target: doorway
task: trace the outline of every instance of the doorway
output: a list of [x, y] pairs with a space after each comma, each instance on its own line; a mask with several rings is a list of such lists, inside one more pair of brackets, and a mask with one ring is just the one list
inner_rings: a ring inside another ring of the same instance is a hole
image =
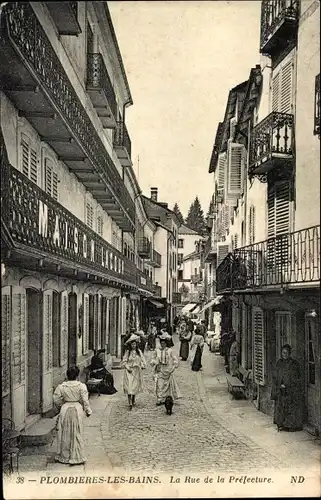
[[42, 292], [29, 288], [26, 290], [27, 300], [27, 354], [28, 365], [27, 374], [27, 416], [34, 415], [40, 415], [42, 410], [42, 389], [41, 385], [42, 373], [42, 313], [43, 309]]
[[77, 359], [77, 295], [74, 293], [69, 293], [69, 299], [68, 308], [69, 312], [68, 335], [68, 366], [76, 365]]
[[320, 389], [320, 360], [318, 354], [319, 350], [318, 341], [318, 326], [317, 321], [314, 317], [305, 316], [305, 335], [306, 369], [306, 406], [307, 410], [306, 415], [307, 424], [320, 432], [320, 410], [318, 392]]

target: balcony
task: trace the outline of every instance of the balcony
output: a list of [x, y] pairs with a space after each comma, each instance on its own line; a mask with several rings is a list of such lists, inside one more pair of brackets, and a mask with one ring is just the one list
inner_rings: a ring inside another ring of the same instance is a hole
[[100, 119], [104, 128], [116, 128], [117, 110], [117, 105], [115, 93], [108, 74], [102, 55], [98, 53], [87, 54], [87, 79], [86, 86], [87, 92]]
[[160, 298], [162, 297], [162, 287], [158, 285], [154, 284], [153, 286], [154, 296]]
[[114, 141], [114, 147], [119, 160], [123, 167], [127, 167], [132, 165], [131, 158], [131, 141], [124, 121], [118, 121], [117, 126], [115, 130]]
[[77, 35], [81, 33], [81, 29], [78, 20], [78, 9], [77, 2], [65, 1], [61, 2], [46, 2], [46, 5], [55, 24], [58, 30], [59, 35]]
[[138, 269], [137, 270], [137, 284], [138, 288], [142, 293], [146, 293], [147, 292], [150, 296], [154, 294], [154, 285], [151, 278], [150, 278], [142, 271]]
[[177, 292], [173, 292], [172, 297], [172, 304], [181, 304], [181, 293]]
[[299, 15], [299, 0], [262, 0], [261, 17], [260, 53], [274, 57], [273, 56], [280, 52], [289, 44], [291, 40], [295, 40], [297, 34]]
[[256, 176], [265, 175], [272, 170], [276, 169], [281, 172], [293, 168], [295, 161], [294, 118], [292, 114], [288, 114], [276, 112], [272, 112], [256, 126], [253, 130], [250, 147], [249, 170], [249, 176]]
[[320, 226], [315, 226], [266, 240], [262, 242], [238, 249], [228, 255], [220, 264], [217, 269], [217, 293], [240, 291], [252, 292], [259, 290], [278, 288], [282, 286], [301, 287], [306, 284], [319, 284], [320, 280]]
[[321, 101], [320, 96], [320, 73], [316, 76], [315, 81], [315, 102], [314, 123], [314, 135], [318, 135], [320, 138], [320, 105]]
[[138, 240], [137, 252], [140, 258], [141, 257], [143, 259], [147, 259], [150, 257], [151, 251], [151, 244], [149, 240], [145, 237], [140, 237]]
[[205, 243], [204, 254], [204, 262], [211, 262], [216, 258], [217, 252], [217, 243], [215, 240], [214, 243], [210, 237]]
[[191, 279], [190, 280], [192, 284], [196, 285], [200, 283], [201, 283], [202, 279], [202, 275], [200, 274], [193, 274], [195, 275], [191, 275]]
[[65, 163], [78, 179], [91, 193], [123, 231], [133, 231], [135, 222], [135, 205], [126, 188], [123, 181], [78, 96], [65, 70], [32, 8], [31, 3], [19, 2], [10, 2], [4, 7], [2, 17], [0, 71], [0, 84], [2, 89], [18, 110], [20, 115], [27, 119], [45, 142], [49, 144], [56, 153], [59, 159]]
[[152, 250], [150, 254], [149, 261], [152, 266], [156, 268], [160, 268], [161, 266], [161, 254], [155, 250]]
[[41, 268], [42, 272], [67, 277], [73, 280], [83, 280], [113, 286], [120, 286], [125, 289], [136, 291], [137, 287], [136, 266], [118, 250], [106, 241], [19, 171], [7, 163], [1, 162], [1, 224], [2, 234], [8, 236], [1, 240], [7, 251], [4, 258], [9, 260], [14, 265], [23, 265], [24, 268], [37, 270]]

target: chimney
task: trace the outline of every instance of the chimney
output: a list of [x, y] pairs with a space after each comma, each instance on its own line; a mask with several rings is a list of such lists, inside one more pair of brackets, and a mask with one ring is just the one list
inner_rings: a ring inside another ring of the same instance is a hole
[[156, 187], [152, 187], [151, 190], [151, 198], [150, 196], [151, 200], [152, 200], [157, 202], [158, 194], [158, 188]]

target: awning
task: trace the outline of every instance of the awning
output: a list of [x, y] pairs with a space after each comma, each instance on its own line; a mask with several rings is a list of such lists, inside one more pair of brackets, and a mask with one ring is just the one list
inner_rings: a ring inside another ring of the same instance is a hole
[[165, 305], [155, 300], [148, 299], [149, 302], [153, 304], [156, 308], [163, 308], [164, 306]]
[[221, 301], [223, 297], [222, 295], [219, 295], [207, 303], [199, 312], [200, 313], [204, 312], [206, 310], [212, 306], [220, 304]]
[[198, 306], [193, 310], [193, 314], [198, 314], [200, 311], [200, 307]]
[[188, 312], [192, 312], [193, 309], [197, 307], [197, 304], [195, 303], [189, 303], [187, 304], [182, 308], [181, 313], [183, 313], [183, 314]]

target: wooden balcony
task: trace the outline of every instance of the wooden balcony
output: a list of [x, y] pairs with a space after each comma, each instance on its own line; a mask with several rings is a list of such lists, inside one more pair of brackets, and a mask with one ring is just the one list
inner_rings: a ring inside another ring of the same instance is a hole
[[316, 76], [315, 81], [315, 102], [314, 123], [314, 135], [318, 135], [320, 138], [320, 116], [321, 112], [320, 109], [321, 105], [320, 90], [320, 73]]
[[307, 284], [319, 286], [320, 280], [320, 226], [314, 226], [305, 229], [273, 238], [245, 247], [236, 250], [228, 255], [220, 264], [217, 269], [217, 293], [244, 291], [250, 292], [284, 286], [301, 287]]
[[101, 54], [97, 53], [87, 54], [87, 79], [86, 86], [87, 92], [100, 119], [104, 128], [116, 128], [117, 110], [117, 103], [115, 94], [108, 72]]
[[56, 153], [59, 159], [65, 163], [83, 185], [88, 189], [123, 231], [133, 231], [135, 223], [135, 205], [119, 173], [69, 79], [64, 68], [50, 42], [44, 29], [33, 11], [31, 3], [17, 2], [10, 2], [3, 9], [2, 18], [0, 72], [0, 86], [18, 110], [20, 115], [26, 118], [36, 130], [43, 141], [49, 144]]
[[161, 266], [161, 254], [155, 250], [152, 250], [150, 254], [149, 261], [152, 266], [156, 268], [160, 268]]
[[250, 146], [249, 173], [250, 176], [265, 175], [270, 171], [276, 168], [282, 172], [282, 169], [288, 170], [288, 167], [293, 168], [295, 161], [294, 119], [293, 114], [288, 114], [276, 112], [272, 112], [253, 129]]
[[118, 286], [128, 290], [137, 291], [137, 279], [135, 263], [125, 257], [122, 253], [101, 237], [23, 174], [15, 168], [3, 161], [1, 165], [1, 217], [2, 243], [6, 248], [3, 259], [15, 265], [30, 269], [37, 270], [41, 268], [42, 272], [67, 277], [73, 280], [83, 280], [113, 286]]
[[77, 35], [81, 33], [81, 28], [78, 22], [78, 7], [77, 2], [65, 1], [60, 2], [46, 2], [46, 5], [55, 24], [58, 30], [59, 35]]
[[177, 292], [173, 292], [172, 297], [172, 303], [173, 305], [180, 304], [181, 304], [181, 293]]
[[140, 258], [141, 257], [142, 259], [146, 259], [150, 258], [151, 250], [151, 245], [149, 241], [146, 237], [140, 237], [138, 240], [137, 248], [137, 252]]
[[291, 40], [295, 39], [297, 35], [299, 15], [299, 0], [263, 0], [261, 10], [261, 23], [260, 46], [260, 52], [265, 55], [274, 56], [282, 51]]
[[118, 121], [117, 126], [115, 130], [114, 141], [114, 147], [119, 160], [123, 167], [127, 167], [132, 165], [131, 156], [131, 141], [124, 121]]
[[216, 258], [217, 254], [217, 243], [215, 240], [214, 243], [210, 237], [205, 243], [204, 254], [204, 262], [211, 262]]

